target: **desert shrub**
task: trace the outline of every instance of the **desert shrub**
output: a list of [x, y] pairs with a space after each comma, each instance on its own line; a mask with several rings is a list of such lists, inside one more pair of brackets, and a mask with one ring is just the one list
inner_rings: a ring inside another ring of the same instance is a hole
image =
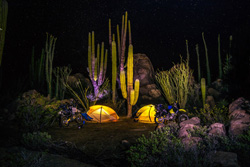
[[11, 167], [16, 167], [14, 166], [23, 167], [41, 167], [42, 165], [42, 161], [44, 157], [45, 153], [36, 153], [30, 152], [26, 150], [23, 150], [19, 152], [13, 152], [6, 154], [4, 154], [0, 161], [0, 166]]
[[39, 132], [27, 133], [25, 133], [23, 134], [22, 143], [25, 147], [32, 148], [30, 149], [36, 150], [40, 149], [45, 148], [50, 144], [51, 140], [51, 136], [46, 132], [41, 132], [37, 131]]
[[229, 114], [228, 116], [229, 109], [227, 107], [223, 106], [220, 108], [216, 106], [213, 109], [209, 110], [201, 108], [200, 109], [194, 108], [194, 111], [190, 113], [190, 117], [191, 117], [195, 116], [200, 118], [203, 125], [207, 125], [208, 126], [214, 123], [222, 123], [227, 126], [228, 125], [230, 120], [229, 119]]
[[181, 57], [181, 61], [180, 63], [173, 66], [170, 70], [166, 71], [159, 71], [155, 76], [156, 80], [158, 83], [162, 91], [162, 94], [169, 104], [173, 104], [176, 101], [180, 102], [179, 103], [181, 108], [185, 108], [187, 102], [189, 98], [195, 94], [194, 83], [193, 72], [190, 68], [189, 65], [189, 61], [183, 61]]
[[136, 144], [133, 146], [131, 146], [128, 152], [128, 160], [132, 166], [207, 166], [207, 161], [204, 157], [205, 155], [203, 151], [203, 146], [196, 147], [191, 148], [193, 149], [186, 149], [179, 138], [173, 134], [177, 134], [176, 132], [174, 133], [170, 132], [174, 130], [169, 127], [162, 128], [162, 130], [151, 132], [150, 137], [146, 138], [144, 135], [138, 139]]
[[58, 112], [52, 108], [49, 108], [45, 109], [41, 106], [40, 105], [36, 106], [24, 106], [20, 107], [18, 112], [17, 115], [18, 120], [23, 131], [28, 132], [40, 131], [44, 129], [45, 128], [51, 127], [57, 118]]
[[207, 153], [211, 151], [220, 151], [218, 150], [225, 151], [232, 151], [234, 147], [234, 145], [232, 141], [229, 137], [225, 136], [221, 136], [217, 135], [218, 136], [212, 136], [208, 134], [209, 130], [207, 126], [203, 126], [199, 127], [194, 127], [194, 129], [192, 129], [188, 130], [191, 136], [194, 137], [199, 137], [203, 140], [198, 144], [204, 148], [203, 151], [207, 152]]
[[250, 151], [250, 125], [248, 129], [244, 134], [242, 134], [240, 135], [235, 138], [236, 142], [235, 143], [238, 149], [244, 149], [242, 150]]

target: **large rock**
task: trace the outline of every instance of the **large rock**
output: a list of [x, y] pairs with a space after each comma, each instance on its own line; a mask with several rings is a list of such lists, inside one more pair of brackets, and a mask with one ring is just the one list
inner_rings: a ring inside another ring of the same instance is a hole
[[82, 75], [81, 73], [78, 73], [71, 75], [68, 77], [68, 81], [67, 82], [72, 88], [76, 88], [79, 83], [79, 81], [82, 83], [83, 87], [89, 87], [90, 89], [92, 88], [92, 84], [90, 80]]
[[234, 136], [239, 135], [245, 132], [249, 128], [250, 124], [250, 105], [249, 101], [242, 97], [240, 97], [229, 105], [229, 118], [231, 119], [230, 124], [229, 130], [229, 134]]
[[154, 69], [150, 60], [145, 54], [137, 53], [139, 54], [134, 54], [134, 60], [133, 58], [134, 64], [134, 79], [139, 79], [140, 81], [140, 86], [144, 86], [150, 84], [151, 84], [155, 81], [153, 79], [154, 73]]
[[210, 111], [211, 110], [213, 109], [215, 105], [215, 101], [213, 96], [207, 96], [206, 100], [206, 104], [208, 104], [208, 105], [206, 109]]
[[250, 109], [250, 102], [244, 98], [242, 97], [239, 98], [231, 103], [229, 106], [229, 114], [230, 114], [234, 111], [240, 109]]
[[139, 54], [134, 54], [134, 80], [137, 79], [141, 80], [140, 81], [140, 94], [143, 100], [150, 100], [157, 99], [161, 97], [161, 92], [154, 83], [154, 69], [150, 60], [145, 54], [137, 53]]
[[199, 126], [200, 124], [200, 118], [196, 117], [192, 117], [191, 119], [184, 121], [180, 123], [180, 127], [183, 127], [188, 124], [191, 124]]
[[246, 130], [247, 131], [250, 125], [250, 114], [248, 114], [246, 110], [242, 110], [238, 109], [238, 110], [233, 111], [230, 115], [231, 120], [229, 130], [229, 134], [234, 136], [237, 135], [243, 134]]
[[179, 133], [179, 138], [186, 138], [191, 136], [189, 132], [187, 131], [191, 130], [195, 130], [193, 129], [198, 128], [198, 126], [193, 124], [186, 124], [180, 128]]
[[226, 132], [224, 124], [220, 123], [215, 123], [211, 125], [210, 125], [209, 129], [209, 133], [207, 133], [211, 136], [226, 136]]

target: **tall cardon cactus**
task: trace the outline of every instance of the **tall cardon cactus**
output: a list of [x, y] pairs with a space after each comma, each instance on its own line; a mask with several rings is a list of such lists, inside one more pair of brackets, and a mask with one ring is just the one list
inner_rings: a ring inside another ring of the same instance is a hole
[[133, 47], [131, 43], [129, 46], [129, 47], [127, 63], [127, 86], [126, 84], [125, 73], [124, 69], [122, 72], [121, 70], [120, 76], [121, 88], [122, 94], [125, 99], [127, 99], [127, 117], [132, 117], [132, 106], [135, 105], [138, 99], [139, 95], [139, 80], [137, 79], [136, 78], [134, 90], [133, 87]]
[[88, 68], [89, 76], [93, 86], [94, 90], [94, 99], [91, 99], [96, 101], [99, 98], [100, 94], [100, 88], [102, 84], [103, 84], [105, 80], [105, 76], [107, 67], [107, 49], [105, 53], [105, 59], [104, 56], [104, 42], [102, 42], [101, 49], [101, 59], [100, 56], [100, 46], [98, 43], [97, 50], [97, 57], [95, 57], [95, 44], [94, 33], [92, 30], [92, 33], [89, 33], [88, 42]]
[[5, 35], [7, 24], [7, 20], [8, 8], [8, 4], [6, 0], [0, 0], [0, 67], [1, 65], [3, 53], [4, 43], [5, 39]]

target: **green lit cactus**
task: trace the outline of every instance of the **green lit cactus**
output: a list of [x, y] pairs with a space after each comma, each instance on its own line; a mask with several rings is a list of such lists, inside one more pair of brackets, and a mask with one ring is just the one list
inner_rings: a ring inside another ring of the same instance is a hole
[[127, 63], [127, 86], [126, 84], [125, 73], [124, 69], [122, 72], [121, 70], [120, 76], [121, 88], [122, 94], [125, 99], [127, 99], [127, 117], [132, 117], [132, 106], [136, 104], [137, 101], [139, 96], [139, 81], [137, 78], [135, 82], [135, 87], [133, 90], [133, 47], [130, 43], [129, 47]]
[[208, 51], [205, 39], [204, 34], [204, 32], [202, 32], [202, 37], [205, 49], [206, 61], [207, 76], [207, 82], [209, 86], [211, 84], [211, 80], [210, 69], [208, 55]]
[[203, 108], [205, 108], [206, 92], [206, 82], [205, 78], [202, 78], [201, 81], [201, 89], [203, 104]]

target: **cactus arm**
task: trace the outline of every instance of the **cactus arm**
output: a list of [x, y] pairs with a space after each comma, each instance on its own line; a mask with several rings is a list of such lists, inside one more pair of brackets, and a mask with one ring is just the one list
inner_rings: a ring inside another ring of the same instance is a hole
[[205, 78], [202, 78], [201, 81], [201, 90], [202, 94], [203, 106], [205, 109], [205, 105], [206, 91], [206, 82]]
[[130, 20], [128, 20], [128, 24], [129, 36], [129, 44], [132, 44], [132, 40], [131, 31], [131, 27]]
[[199, 47], [197, 43], [196, 45], [196, 49], [197, 59], [198, 73], [198, 81], [202, 80], [201, 79], [201, 74], [200, 65], [199, 52]]
[[221, 56], [220, 43], [220, 34], [218, 34], [218, 56], [219, 70], [219, 78], [222, 78], [222, 67]]
[[134, 104], [135, 96], [135, 91], [132, 89], [131, 88], [130, 95], [130, 105], [132, 106]]
[[1, 66], [3, 53], [5, 38], [5, 34], [7, 26], [7, 22], [8, 8], [8, 4], [6, 0], [0, 0], [0, 68]]
[[92, 39], [91, 52], [91, 60], [92, 66], [91, 64], [92, 70], [91, 69], [92, 72], [92, 76], [91, 80], [94, 80], [95, 70], [95, 48], [94, 35], [94, 31], [92, 31], [92, 36], [91, 41]]
[[104, 77], [106, 76], [102, 74], [105, 74], [103, 73], [104, 67], [103, 66], [104, 52], [104, 42], [102, 42], [101, 51], [101, 56], [100, 67], [99, 72], [98, 85], [102, 85], [103, 81], [102, 83]]
[[101, 45], [97, 44], [97, 57], [95, 61], [95, 66], [94, 77], [94, 81], [97, 81], [99, 72], [99, 65], [100, 51], [100, 46]]
[[91, 59], [92, 61], [91, 56], [92, 56], [91, 53], [92, 49], [91, 51], [91, 34], [89, 31], [88, 38], [88, 67], [89, 77], [92, 78], [92, 62]]
[[135, 105], [137, 103], [139, 95], [139, 88], [140, 84], [139, 79], [136, 79], [135, 81], [134, 94], [134, 100], [133, 101], [131, 100], [133, 103], [130, 105]]
[[125, 71], [121, 71], [120, 74], [120, 79], [121, 87], [122, 95], [124, 99], [127, 99], [127, 93], [126, 86]]
[[111, 19], [109, 19], [109, 41], [110, 51], [112, 54], [112, 38], [111, 25]]
[[205, 49], [206, 61], [207, 75], [207, 82], [209, 86], [211, 82], [210, 69], [208, 55], [208, 51], [205, 39], [204, 34], [204, 32], [202, 32], [202, 37]]
[[124, 27], [124, 31], [122, 35], [123, 35], [122, 37], [121, 50], [120, 65], [120, 70], [121, 72], [124, 68], [125, 56], [125, 48], [126, 40], [126, 36], [127, 32], [126, 34], [127, 30], [127, 11], [125, 14], [125, 20], [124, 20], [125, 22]]
[[[103, 75], [105, 76], [107, 69], [107, 61], [108, 53], [108, 49], [106, 49], [105, 52], [104, 65], [104, 70], [102, 71], [104, 71]], [[101, 82], [104, 82], [105, 77], [102, 78], [103, 81]]]
[[117, 25], [117, 37], [118, 51], [118, 60], [120, 63], [120, 51], [121, 53], [120, 49], [121, 45], [120, 40], [119, 25]]
[[115, 105], [116, 90], [116, 86], [117, 70], [117, 56], [116, 47], [116, 43], [114, 40], [112, 43], [112, 100]]

